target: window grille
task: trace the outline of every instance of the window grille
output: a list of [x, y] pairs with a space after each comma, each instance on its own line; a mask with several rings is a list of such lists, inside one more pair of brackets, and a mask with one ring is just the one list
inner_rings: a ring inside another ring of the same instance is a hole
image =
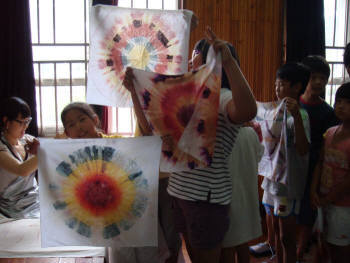
[[349, 20], [349, 0], [324, 0], [326, 46], [326, 60], [330, 63], [331, 72], [328, 84], [326, 87], [326, 94], [325, 99], [330, 105], [334, 105], [335, 94], [338, 87], [346, 81], [349, 81], [349, 76], [347, 73], [343, 64], [343, 55], [346, 44], [350, 41]]

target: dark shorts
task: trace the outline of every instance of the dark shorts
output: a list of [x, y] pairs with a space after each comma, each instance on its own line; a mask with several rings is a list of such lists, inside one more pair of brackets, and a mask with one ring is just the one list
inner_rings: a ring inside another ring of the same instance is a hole
[[230, 205], [224, 205], [214, 204], [203, 201], [188, 201], [173, 197], [174, 218], [176, 230], [180, 233], [187, 234], [191, 247], [202, 249], [211, 249], [216, 247], [221, 244], [229, 227], [229, 209]]
[[297, 217], [297, 224], [304, 225], [311, 227], [313, 227], [314, 223], [315, 223], [317, 214], [316, 209], [312, 208], [310, 197], [311, 193], [312, 173], [309, 172], [308, 177], [304, 192], [304, 195], [301, 201], [300, 209], [300, 213]]
[[313, 208], [312, 207], [310, 197], [310, 187], [311, 186], [307, 185], [305, 191], [305, 193], [302, 200], [301, 201], [300, 212], [298, 216], [297, 217], [297, 224], [304, 225], [311, 227], [313, 227], [314, 224], [316, 220], [317, 213], [315, 209]]

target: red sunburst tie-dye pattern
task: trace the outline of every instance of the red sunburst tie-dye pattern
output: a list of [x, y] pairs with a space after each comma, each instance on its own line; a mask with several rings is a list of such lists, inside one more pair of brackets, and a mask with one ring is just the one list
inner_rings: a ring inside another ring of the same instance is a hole
[[113, 179], [108, 176], [101, 174], [97, 174], [82, 179], [82, 180], [76, 187], [75, 192], [77, 199], [84, 208], [90, 211], [93, 215], [97, 216], [101, 216], [112, 211], [117, 208], [120, 202], [122, 194], [119, 187]]

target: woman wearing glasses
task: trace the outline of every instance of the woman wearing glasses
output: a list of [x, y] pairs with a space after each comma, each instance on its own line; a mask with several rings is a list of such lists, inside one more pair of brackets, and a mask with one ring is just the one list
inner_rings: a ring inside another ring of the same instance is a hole
[[35, 172], [37, 169], [37, 163], [36, 150], [39, 142], [33, 137], [25, 133], [26, 130], [31, 120], [31, 112], [27, 103], [18, 97], [12, 97], [3, 101], [0, 107], [0, 128], [1, 132], [0, 145], [0, 217], [11, 218], [31, 218], [39, 216], [39, 211], [38, 188], [35, 176]]

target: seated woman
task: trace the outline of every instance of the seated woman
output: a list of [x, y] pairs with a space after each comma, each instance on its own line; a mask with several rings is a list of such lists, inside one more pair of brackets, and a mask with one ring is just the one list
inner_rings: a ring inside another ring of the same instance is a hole
[[[38, 161], [36, 155], [36, 150], [39, 143], [35, 138], [25, 133], [26, 130], [31, 120], [31, 112], [27, 103], [18, 97], [11, 97], [3, 101], [0, 108], [0, 128], [1, 132], [0, 145], [0, 217], [13, 218], [17, 219], [24, 218], [32, 218], [39, 217], [39, 204], [38, 187], [35, 175], [37, 169]], [[31, 154], [30, 152], [35, 152], [35, 154]]]

